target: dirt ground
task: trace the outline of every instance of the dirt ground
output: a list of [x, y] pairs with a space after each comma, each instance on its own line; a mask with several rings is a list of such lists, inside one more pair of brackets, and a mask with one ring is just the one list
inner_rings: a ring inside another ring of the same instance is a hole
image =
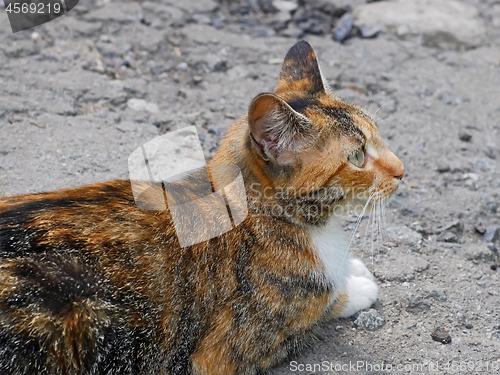
[[[67, 15], [37, 28], [13, 34], [2, 7], [0, 16], [0, 196], [38, 192], [127, 177], [127, 158], [133, 150], [161, 133], [196, 124], [206, 157], [211, 158], [228, 126], [245, 112], [254, 95], [273, 90], [285, 52], [299, 39], [307, 39], [316, 50], [324, 76], [338, 95], [365, 106], [374, 115], [387, 145], [405, 163], [406, 173], [400, 188], [386, 210], [386, 237], [372, 236], [372, 225], [367, 215], [354, 238], [352, 252], [364, 260], [380, 284], [379, 300], [370, 314], [384, 318], [385, 324], [371, 331], [355, 318], [332, 321], [323, 334], [309, 349], [272, 370], [271, 374], [397, 373], [404, 374], [500, 373], [500, 272], [497, 268], [500, 232], [500, 2], [496, 0], [450, 0], [434, 2], [423, 0], [401, 0], [372, 2], [330, 0], [318, 1], [272, 0], [235, 1], [187, 0], [129, 1], [83, 0]], [[447, 345], [432, 339], [431, 333], [439, 327], [452, 339]], [[351, 236], [354, 218], [347, 217], [344, 229]], [[390, 20], [391, 8], [399, 13]], [[446, 14], [454, 15], [447, 25]]]

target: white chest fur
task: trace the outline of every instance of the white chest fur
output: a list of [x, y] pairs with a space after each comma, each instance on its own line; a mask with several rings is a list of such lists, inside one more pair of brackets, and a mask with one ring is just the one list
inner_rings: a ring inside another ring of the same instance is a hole
[[310, 227], [308, 229], [312, 243], [317, 252], [317, 255], [323, 264], [325, 274], [333, 283], [337, 291], [346, 291], [347, 287], [347, 279], [350, 273], [351, 258], [347, 248], [348, 246], [345, 235], [341, 227], [339, 218], [332, 217], [326, 225], [321, 227]]

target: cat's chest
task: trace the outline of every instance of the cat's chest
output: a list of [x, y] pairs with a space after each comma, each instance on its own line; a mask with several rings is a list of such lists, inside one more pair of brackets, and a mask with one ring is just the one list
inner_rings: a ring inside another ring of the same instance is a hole
[[319, 227], [312, 227], [308, 228], [310, 238], [318, 257], [321, 261], [323, 265], [323, 271], [325, 275], [334, 285], [337, 291], [345, 291], [347, 286], [347, 278], [349, 274], [351, 260], [345, 235], [341, 227], [339, 219], [333, 217], [325, 226]]

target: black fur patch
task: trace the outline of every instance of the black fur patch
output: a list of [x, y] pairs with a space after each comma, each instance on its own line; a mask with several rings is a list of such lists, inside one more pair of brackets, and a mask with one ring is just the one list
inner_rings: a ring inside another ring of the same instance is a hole
[[348, 109], [335, 107], [326, 107], [322, 108], [323, 112], [328, 116], [334, 119], [336, 124], [338, 125], [336, 132], [346, 135], [356, 135], [364, 139], [366, 138], [360, 128], [354, 123], [351, 112]]
[[263, 273], [262, 276], [265, 281], [270, 284], [275, 286], [280, 292], [285, 299], [288, 299], [295, 295], [300, 294], [304, 296], [307, 296], [311, 294], [316, 295], [322, 295], [330, 293], [332, 290], [333, 285], [330, 284], [325, 277], [311, 274], [304, 276], [285, 277], [270, 273]]
[[26, 259], [17, 261], [16, 269], [11, 270], [13, 276], [18, 277], [21, 281], [16, 293], [6, 299], [3, 303], [10, 308], [25, 308], [30, 306], [38, 306], [56, 315], [66, 306], [74, 302], [79, 302], [90, 299], [102, 298], [106, 290], [104, 284], [84, 262], [76, 257], [69, 254], [62, 255], [56, 254], [48, 254], [40, 255], [36, 254]]
[[306, 110], [307, 109], [318, 105], [318, 101], [316, 99], [308, 97], [305, 97], [301, 98], [295, 98], [287, 101], [288, 104], [297, 112], [304, 114]]

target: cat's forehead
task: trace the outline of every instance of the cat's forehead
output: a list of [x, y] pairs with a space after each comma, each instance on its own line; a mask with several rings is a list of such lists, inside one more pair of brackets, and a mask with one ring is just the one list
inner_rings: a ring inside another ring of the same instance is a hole
[[287, 103], [296, 111], [302, 114], [311, 120], [312, 124], [318, 128], [322, 133], [337, 136], [344, 136], [357, 138], [362, 142], [372, 137], [377, 131], [375, 122], [365, 113], [361, 107], [344, 101], [329, 92], [322, 95], [310, 96], [304, 96], [299, 93], [289, 95], [286, 99]]

